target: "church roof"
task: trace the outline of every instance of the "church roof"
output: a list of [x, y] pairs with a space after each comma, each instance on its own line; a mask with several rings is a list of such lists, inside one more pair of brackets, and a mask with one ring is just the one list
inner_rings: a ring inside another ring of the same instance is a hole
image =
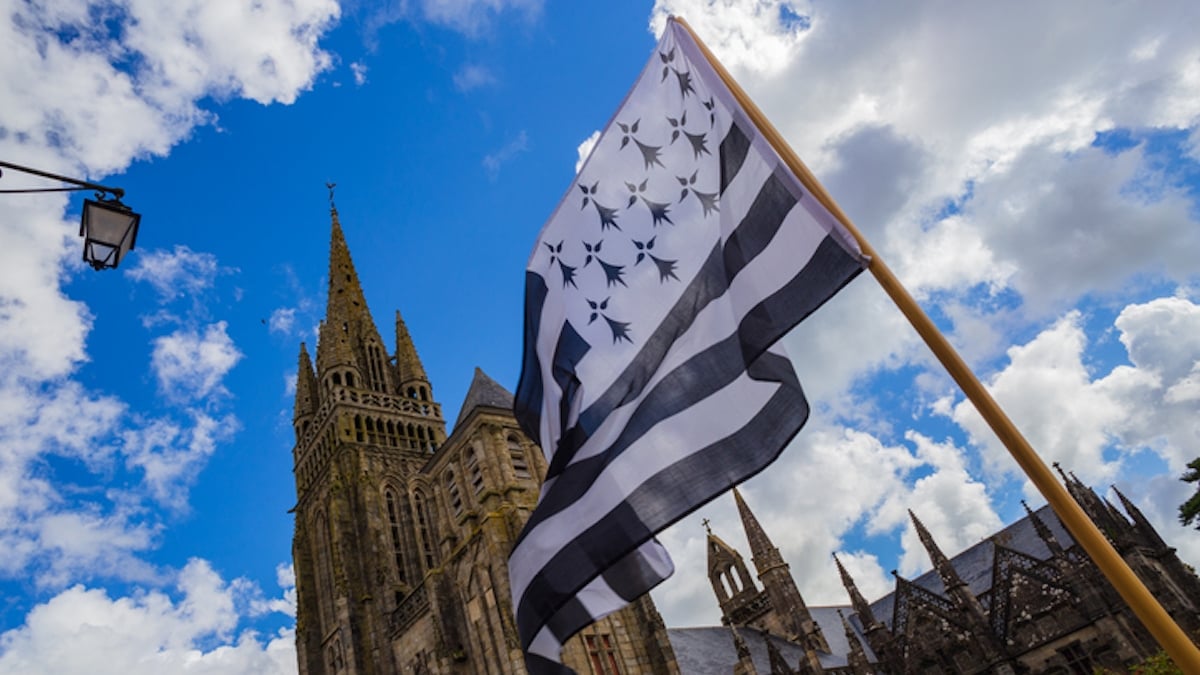
[[455, 422], [455, 428], [476, 408], [482, 406], [511, 410], [514, 402], [513, 394], [486, 374], [480, 368], [475, 367], [474, 376]]
[[[1039, 535], [1029, 518], [1025, 517], [997, 533], [951, 558], [950, 563], [972, 593], [978, 597], [982, 595], [992, 587], [993, 562], [995, 558], [995, 543], [1045, 561], [1052, 555]], [[1050, 507], [1046, 505], [1036, 511], [1037, 516], [1049, 527], [1058, 541], [1067, 549], [1074, 542]], [[893, 592], [871, 604], [875, 617], [890, 627], [892, 623], [895, 597]], [[912, 580], [914, 584], [943, 596], [946, 590], [936, 570], [931, 570]]]
[[[738, 658], [732, 637], [727, 626], [668, 628], [668, 638], [675, 653], [681, 675], [728, 675]], [[826, 669], [846, 667], [849, 647], [836, 607], [810, 607], [813, 618], [820, 626], [830, 645], [833, 654], [818, 653], [821, 664]], [[774, 635], [767, 636], [753, 628], [739, 627], [738, 632], [748, 647], [758, 673], [771, 673], [769, 653], [765, 641], [770, 638], [787, 663], [794, 666], [802, 659], [803, 651], [799, 645]], [[839, 608], [848, 611], [848, 607]]]

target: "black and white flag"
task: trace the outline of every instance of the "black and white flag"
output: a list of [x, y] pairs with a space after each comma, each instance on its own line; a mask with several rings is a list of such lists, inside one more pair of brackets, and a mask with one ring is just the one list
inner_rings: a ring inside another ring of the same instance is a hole
[[799, 182], [751, 122], [683, 26], [672, 20], [640, 78], [604, 131], [571, 188], [542, 229], [527, 267], [523, 369], [513, 408], [524, 429], [548, 454], [549, 468], [539, 501], [510, 556], [510, 576], [517, 623], [530, 674], [564, 672], [559, 651], [564, 640], [595, 620], [617, 610], [671, 575], [674, 566], [653, 535], [772, 462], [808, 418], [808, 404], [779, 338], [856, 276], [866, 264], [855, 239]]

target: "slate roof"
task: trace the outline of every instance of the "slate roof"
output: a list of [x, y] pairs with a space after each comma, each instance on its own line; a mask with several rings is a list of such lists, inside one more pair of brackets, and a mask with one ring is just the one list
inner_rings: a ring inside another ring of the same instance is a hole
[[512, 410], [514, 395], [486, 374], [477, 366], [474, 371], [474, 376], [455, 422], [455, 428], [476, 408], [482, 406]]

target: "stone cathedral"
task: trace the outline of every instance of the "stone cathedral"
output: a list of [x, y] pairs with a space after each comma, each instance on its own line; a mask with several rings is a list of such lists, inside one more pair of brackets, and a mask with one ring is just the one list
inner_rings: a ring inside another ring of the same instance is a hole
[[[327, 308], [313, 362], [304, 343], [300, 347], [294, 418], [295, 529], [293, 551], [298, 599], [296, 641], [300, 675], [503, 675], [526, 673], [512, 614], [506, 556], [534, 506], [545, 461], [540, 449], [523, 435], [511, 413], [512, 395], [478, 369], [450, 430], [403, 320], [396, 313], [394, 353], [389, 356], [367, 306], [336, 212], [333, 208]], [[667, 629], [649, 595], [579, 633], [565, 644], [563, 661], [581, 675], [891, 675], [961, 673], [1090, 675], [1099, 667], [1118, 674], [1158, 650], [1151, 637], [1046, 506], [952, 558], [943, 553], [915, 514], [912, 523], [933, 564], [933, 570], [911, 581], [897, 576], [894, 592], [868, 603], [841, 563], [837, 564], [850, 604], [828, 607], [807, 606], [786, 563], [740, 493], [733, 495], [751, 551], [753, 576], [739, 551], [709, 531], [707, 570], [724, 625]], [[1073, 496], [1186, 632], [1200, 640], [1200, 579], [1174, 553], [1135, 506], [1117, 491], [1124, 513], [1071, 475], [1061, 474]]]
[[[315, 368], [305, 345], [300, 346], [294, 417], [294, 471], [297, 495], [293, 552], [298, 598], [296, 640], [301, 675], [500, 674], [525, 673], [510, 597], [506, 556], [534, 505], [545, 462], [539, 448], [523, 435], [511, 413], [512, 395], [478, 369], [448, 436], [444, 414], [400, 314], [396, 314], [394, 355], [389, 356], [368, 309], [338, 218], [333, 208], [327, 310], [319, 329]], [[571, 638], [564, 650], [564, 661], [579, 673], [675, 675], [679, 673], [662, 619], [648, 596]]]

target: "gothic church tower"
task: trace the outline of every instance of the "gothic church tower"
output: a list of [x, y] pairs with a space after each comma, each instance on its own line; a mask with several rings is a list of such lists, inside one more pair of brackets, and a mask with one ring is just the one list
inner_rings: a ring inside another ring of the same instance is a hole
[[[522, 434], [511, 412], [513, 395], [477, 368], [451, 434], [408, 330], [397, 311], [395, 353], [389, 358], [369, 310], [336, 212], [333, 208], [327, 309], [320, 327], [314, 367], [306, 345], [300, 346], [294, 417], [294, 470], [297, 494], [293, 551], [298, 597], [296, 640], [300, 675], [482, 674], [501, 675], [526, 673], [513, 617], [506, 558], [535, 503], [546, 462], [539, 448]], [[648, 595], [590, 627], [564, 645], [564, 661], [580, 673], [678, 675], [678, 668], [661, 618]]]
[[327, 310], [320, 327], [315, 373], [305, 346], [301, 344], [294, 421], [297, 442], [294, 453], [297, 494], [295, 539], [293, 544], [299, 603], [297, 642], [301, 673], [353, 673], [365, 675], [391, 671], [379, 667], [390, 647], [385, 617], [421, 578], [426, 565], [419, 552], [433, 547], [428, 538], [418, 541], [420, 515], [411, 507], [405, 485], [445, 440], [445, 422], [403, 323], [397, 318], [398, 349], [392, 366], [367, 306], [337, 214], [333, 208]]

